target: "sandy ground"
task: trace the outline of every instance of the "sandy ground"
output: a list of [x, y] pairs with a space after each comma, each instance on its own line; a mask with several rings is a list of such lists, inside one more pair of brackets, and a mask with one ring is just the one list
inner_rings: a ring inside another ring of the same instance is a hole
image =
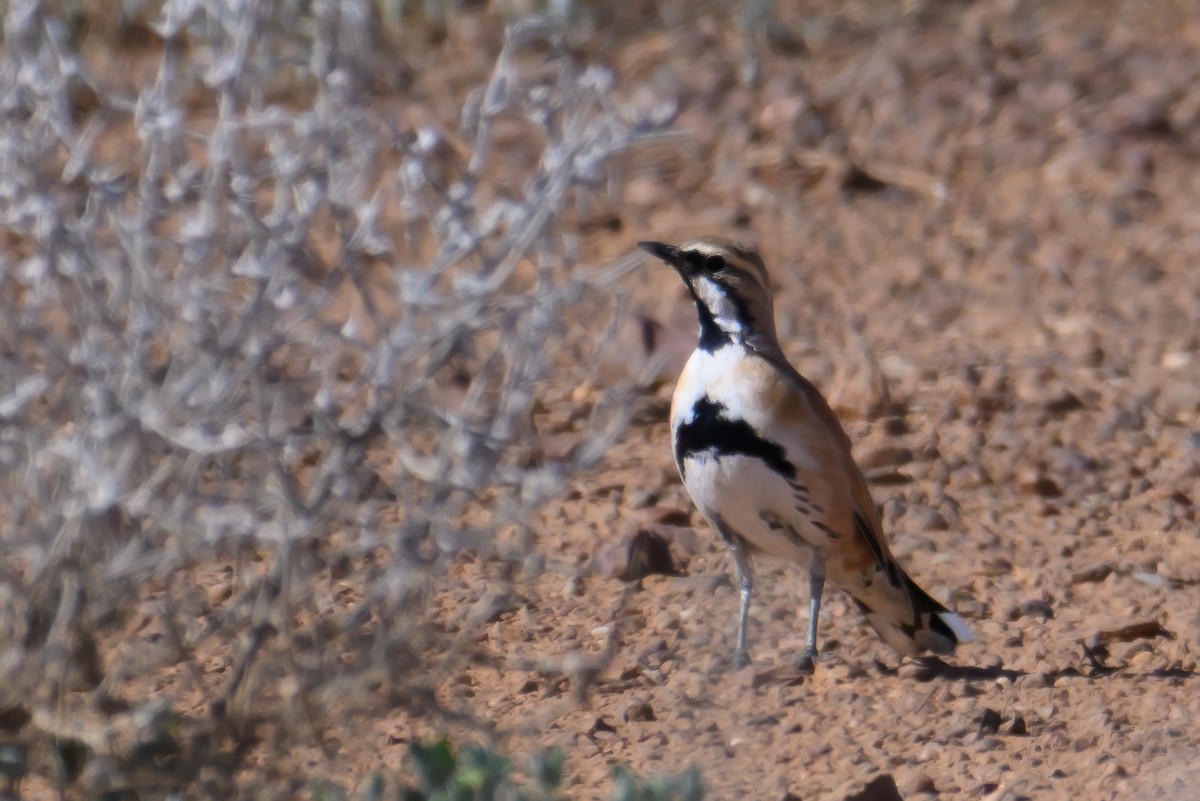
[[[528, 742], [563, 744], [577, 797], [603, 797], [610, 763], [622, 760], [649, 774], [700, 764], [713, 798], [838, 798], [882, 772], [893, 774], [903, 795], [998, 799], [1189, 798], [1200, 775], [1196, 728], [1200, 561], [1195, 515], [1200, 377], [1195, 324], [1200, 304], [1200, 219], [1194, 211], [1200, 132], [1200, 25], [1108, 27], [1069, 17], [1038, 19], [987, 2], [898, 27], [874, 42], [845, 37], [799, 54], [764, 56], [759, 90], [738, 85], [738, 48], [711, 25], [646, 38], [619, 52], [620, 80], [633, 96], [651, 84], [678, 93], [706, 174], [700, 184], [687, 163], [635, 176], [620, 232], [595, 243], [615, 255], [642, 237], [675, 241], [703, 232], [758, 241], [776, 283], [781, 335], [790, 358], [833, 399], [871, 476], [894, 550], [921, 584], [966, 616], [977, 637], [938, 671], [902, 661], [878, 641], [843, 597], [833, 592], [822, 622], [824, 653], [813, 678], [800, 678], [789, 667], [802, 648], [807, 597], [802, 570], [763, 559], [752, 619], [752, 667], [730, 669], [736, 603], [726, 556], [681, 489], [670, 459], [665, 404], [696, 325], [685, 293], [670, 269], [651, 263], [624, 282], [636, 310], [660, 325], [654, 346], [668, 357], [661, 388], [604, 467], [535, 525], [541, 549], [560, 569], [516, 588], [523, 599], [498, 616], [479, 643], [490, 659], [445, 684], [444, 696], [479, 710], [506, 732], [514, 753]], [[625, 582], [611, 576], [640, 529], [662, 534], [684, 575]], [[582, 705], [570, 693], [571, 681], [513, 667], [609, 646], [613, 652]], [[477, 603], [486, 566], [466, 561], [437, 597], [444, 615]], [[401, 719], [378, 724], [402, 743], [412, 732]]]
[[[545, 570], [503, 577], [490, 561], [463, 554], [436, 586], [430, 609], [443, 632], [476, 625], [462, 669], [434, 681], [439, 701], [482, 725], [394, 711], [325, 732], [325, 749], [293, 747], [281, 759], [266, 736], [246, 757], [250, 770], [274, 759], [281, 774], [326, 770], [349, 791], [371, 770], [401, 771], [409, 742], [447, 733], [464, 742], [488, 727], [509, 754], [557, 744], [567, 752], [567, 794], [576, 800], [607, 797], [611, 764], [624, 761], [643, 774], [674, 773], [697, 763], [713, 799], [838, 799], [880, 774], [894, 775], [904, 799], [1190, 799], [1199, 780], [1200, 547], [1195, 507], [1200, 466], [1200, 272], [1194, 263], [1200, 253], [1200, 17], [1165, 2], [1152, 13], [1114, 2], [1081, 14], [1035, 12], [1016, 2], [981, 2], [886, 15], [850, 2], [837, 11], [782, 8], [780, 25], [755, 45], [710, 18], [623, 34], [605, 50], [623, 100], [635, 106], [678, 101], [688, 138], [677, 151], [639, 156], [612, 224], [584, 239], [597, 262], [629, 252], [636, 241], [716, 234], [757, 242], [776, 281], [779, 330], [788, 356], [834, 403], [868, 472], [895, 554], [926, 589], [962, 614], [976, 635], [947, 665], [932, 668], [903, 660], [880, 643], [842, 594], [827, 592], [816, 675], [800, 677], [790, 667], [802, 648], [808, 595], [801, 568], [761, 559], [751, 625], [752, 666], [736, 673], [730, 665], [737, 602], [725, 553], [685, 496], [670, 458], [667, 407], [675, 375], [693, 344], [695, 315], [673, 272], [652, 262], [621, 281], [631, 310], [621, 334], [627, 350], [604, 365], [604, 380], [625, 381], [658, 355], [657, 378], [619, 447], [531, 524]], [[427, 113], [452, 126], [454, 91], [484, 77], [495, 33], [465, 22], [449, 39], [481, 54], [461, 64]], [[574, 408], [590, 404], [593, 387], [552, 386], [536, 421], [547, 441], [579, 424]], [[678, 574], [620, 578], [630, 542], [644, 530], [664, 538]], [[580, 324], [561, 343], [564, 360], [590, 351], [603, 333]], [[359, 598], [353, 574], [330, 587], [335, 607]], [[195, 579], [220, 604], [222, 565]], [[210, 653], [204, 667], [218, 676], [229, 660]]]

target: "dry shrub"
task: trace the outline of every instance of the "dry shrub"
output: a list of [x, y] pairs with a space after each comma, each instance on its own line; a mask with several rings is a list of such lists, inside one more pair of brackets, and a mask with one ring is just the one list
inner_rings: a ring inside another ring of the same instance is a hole
[[464, 548], [483, 553], [507, 570], [537, 571], [524, 522], [576, 472], [592, 465], [623, 429], [629, 392], [610, 392], [572, 430], [570, 447], [539, 448], [532, 413], [544, 388], [586, 381], [590, 365], [562, 366], [555, 347], [567, 317], [595, 322], [602, 348], [612, 283], [630, 263], [604, 264], [580, 252], [580, 225], [620, 194], [622, 158], [670, 126], [670, 114], [642, 117], [617, 105], [605, 69], [581, 66], [551, 22], [531, 18], [510, 25], [490, 80], [466, 99], [459, 131], [405, 123], [404, 64], [370, 3], [314, 2], [310, 14], [275, 15], [270, 4], [167, 2], [134, 53], [101, 50], [43, 2], [10, 3], [0, 64], [0, 216], [5, 236], [0, 276], [0, 705], [7, 736], [20, 748], [53, 744], [61, 780], [82, 769], [92, 789], [201, 787], [220, 796], [270, 779], [271, 765], [247, 769], [240, 759], [257, 740], [282, 748], [353, 720], [363, 709], [435, 710], [434, 690], [470, 633], [429, 626], [424, 610], [431, 584]]

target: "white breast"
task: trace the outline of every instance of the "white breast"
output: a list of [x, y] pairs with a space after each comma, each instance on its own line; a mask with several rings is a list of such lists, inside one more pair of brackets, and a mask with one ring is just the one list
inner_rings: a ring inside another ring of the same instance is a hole
[[729, 379], [735, 374], [738, 361], [749, 358], [744, 345], [730, 344], [711, 353], [697, 349], [688, 360], [677, 384], [673, 399], [671, 424], [673, 433], [683, 422], [690, 420], [692, 409], [696, 402], [706, 396], [725, 407], [730, 417], [739, 418], [758, 416], [761, 411], [753, 408], [753, 399], [745, 386]]
[[[718, 519], [759, 550], [789, 560], [807, 562], [814, 544], [825, 545], [825, 537], [809, 525], [807, 518], [797, 512], [796, 490], [785, 477], [773, 470], [760, 458], [738, 454], [717, 455], [710, 452], [690, 455], [680, 467], [686, 489], [704, 516], [718, 529]], [[745, 420], [764, 438], [781, 443], [788, 459], [802, 472], [807, 468], [809, 459], [801, 447], [788, 447], [782, 432], [772, 432], [764, 409], [757, 402], [755, 388], [731, 379], [737, 375], [736, 365], [740, 359], [756, 358], [739, 345], [731, 344], [712, 353], [697, 350], [688, 361], [677, 387], [672, 408], [672, 441], [676, 442], [680, 426], [693, 422], [696, 403], [706, 397], [725, 408], [723, 417], [732, 420]], [[789, 533], [767, 523], [771, 520], [788, 522], [796, 533]]]

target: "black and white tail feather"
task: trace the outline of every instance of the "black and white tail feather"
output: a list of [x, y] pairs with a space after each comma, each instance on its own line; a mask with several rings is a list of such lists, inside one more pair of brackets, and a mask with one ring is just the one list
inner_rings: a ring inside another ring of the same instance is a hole
[[857, 598], [852, 597], [867, 621], [875, 630], [882, 640], [898, 652], [907, 656], [915, 656], [928, 652], [939, 655], [953, 654], [958, 644], [971, 641], [971, 632], [960, 616], [948, 610], [940, 603], [934, 599], [905, 574], [903, 580], [907, 604], [911, 608], [912, 624], [902, 622], [908, 615], [874, 611]]

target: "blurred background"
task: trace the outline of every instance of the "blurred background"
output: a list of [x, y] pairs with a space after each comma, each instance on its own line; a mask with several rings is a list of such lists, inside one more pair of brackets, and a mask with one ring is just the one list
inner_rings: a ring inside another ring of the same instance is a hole
[[[1200, 762], [1194, 736], [1200, 561], [1194, 506], [1198, 468], [1200, 254], [1200, 9], [1182, 0], [907, 2], [535, 2], [6, 0], [0, 73], [0, 784], [5, 798], [700, 798], [839, 798], [885, 776], [904, 798], [1191, 798]], [[695, 313], [675, 275], [633, 250], [637, 239], [677, 241], [702, 233], [758, 245], [776, 283], [779, 330], [789, 358], [829, 396], [853, 438], [898, 556], [930, 591], [965, 616], [978, 635], [949, 674], [902, 662], [882, 647], [840, 595], [827, 603], [824, 659], [809, 680], [787, 670], [803, 646], [805, 581], [794, 568], [762, 563], [752, 621], [756, 666], [735, 674], [729, 665], [736, 603], [723, 552], [678, 485], [665, 427], [672, 384], [694, 343]]]

